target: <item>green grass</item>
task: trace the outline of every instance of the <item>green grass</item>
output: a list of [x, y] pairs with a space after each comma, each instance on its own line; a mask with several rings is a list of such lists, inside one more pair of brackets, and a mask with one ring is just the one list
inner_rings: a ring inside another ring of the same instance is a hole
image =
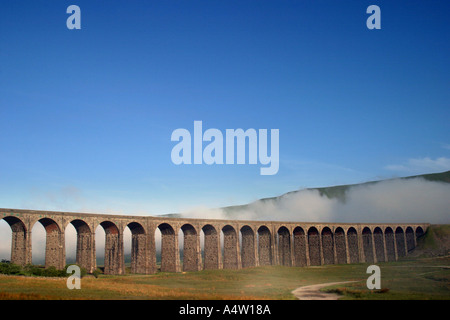
[[91, 276], [83, 277], [80, 290], [67, 290], [65, 278], [42, 278], [18, 276], [0, 276], [0, 299], [275, 299], [296, 299], [290, 292], [301, 286], [330, 282], [357, 280], [358, 282], [323, 289], [340, 293], [343, 299], [450, 299], [450, 270], [438, 266], [449, 266], [450, 258], [436, 258], [406, 260], [390, 263], [380, 263], [382, 292], [371, 291], [366, 288], [366, 279], [370, 275], [366, 274], [367, 264], [334, 265], [304, 268], [275, 266], [251, 268], [239, 270], [206, 270], [198, 272], [176, 273], [158, 273], [154, 275], [136, 275], [114, 276], [100, 275], [97, 279]]
[[205, 270], [198, 272], [166, 273], [162, 272], [152, 275], [141, 275], [129, 274], [117, 276], [99, 274], [98, 279], [91, 275], [85, 276], [81, 281], [81, 290], [68, 290], [66, 284], [66, 278], [25, 276], [22, 268], [5, 264], [0, 265], [9, 275], [0, 275], [0, 299], [252, 299], [295, 300], [291, 292], [298, 287], [331, 282], [356, 281], [348, 284], [329, 287], [321, 290], [340, 294], [342, 299], [383, 299], [392, 300], [417, 299], [450, 300], [450, 255], [448, 255], [448, 237], [450, 233], [450, 225], [431, 225], [424, 237], [419, 238], [417, 250], [407, 257], [395, 262], [377, 263], [381, 270], [381, 290], [368, 290], [365, 283], [369, 276], [366, 272], [368, 265], [364, 263], [358, 264], [332, 265], [309, 267], [292, 267], [274, 266], [251, 268], [236, 270]]
[[450, 257], [437, 257], [435, 258], [411, 259], [387, 263], [377, 263], [381, 270], [381, 290], [371, 290], [367, 289], [365, 281], [360, 282], [334, 286], [323, 289], [326, 292], [333, 292], [341, 294], [343, 299], [398, 300], [409, 300], [413, 299], [428, 300], [446, 300], [450, 299]]

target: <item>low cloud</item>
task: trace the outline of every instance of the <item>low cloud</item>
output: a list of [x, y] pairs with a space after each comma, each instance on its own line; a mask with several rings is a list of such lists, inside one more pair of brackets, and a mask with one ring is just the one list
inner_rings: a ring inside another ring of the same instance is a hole
[[398, 164], [390, 165], [386, 166], [385, 169], [393, 171], [397, 171], [411, 173], [436, 172], [445, 171], [450, 170], [450, 158], [442, 157], [436, 158], [434, 160], [428, 157], [423, 158], [419, 158], [409, 159], [406, 163], [402, 164]]
[[335, 215], [336, 220], [340, 218], [344, 221], [351, 222], [387, 222], [419, 222], [442, 223], [450, 223], [450, 184], [446, 183], [427, 181], [421, 177], [414, 179], [384, 181], [379, 183], [355, 187], [348, 192], [345, 203], [341, 203], [337, 209]]
[[[428, 181], [422, 178], [381, 181], [377, 183], [352, 186], [345, 193], [345, 198], [330, 198], [325, 195], [321, 195], [318, 190], [303, 190], [285, 195], [274, 200], [257, 201], [232, 212], [232, 218], [247, 220], [265, 220], [311, 222], [412, 222], [450, 223], [450, 184], [446, 183]], [[209, 211], [203, 208], [198, 211], [193, 210], [183, 213], [184, 217], [207, 218], [215, 217], [226, 219], [230, 218], [228, 211], [219, 209]]]

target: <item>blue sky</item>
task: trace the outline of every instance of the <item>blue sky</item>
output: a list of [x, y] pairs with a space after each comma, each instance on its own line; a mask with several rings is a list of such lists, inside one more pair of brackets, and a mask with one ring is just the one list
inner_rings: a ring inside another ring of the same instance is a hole
[[[0, 1], [0, 207], [141, 214], [154, 214], [178, 212], [197, 206], [217, 207], [244, 203], [302, 188], [324, 186], [450, 170], [450, 86], [449, 1], [274, 1], [7, 1]], [[259, 175], [260, 165], [173, 165], [170, 156], [175, 143], [170, 141], [171, 133], [178, 128], [193, 130], [194, 120], [202, 120], [204, 129], [280, 129], [280, 168], [276, 176]], [[381, 7], [381, 31], [366, 28], [367, 8], [371, 3]], [[81, 7], [81, 30], [68, 30], [66, 9], [71, 3]]]

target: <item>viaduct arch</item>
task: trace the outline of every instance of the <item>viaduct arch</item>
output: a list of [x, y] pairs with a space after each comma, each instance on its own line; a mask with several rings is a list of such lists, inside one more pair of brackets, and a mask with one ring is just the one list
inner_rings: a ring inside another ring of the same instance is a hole
[[[11, 262], [20, 265], [31, 264], [32, 242], [32, 228], [37, 223], [41, 223], [46, 231], [45, 254], [45, 267], [53, 266], [62, 270], [65, 264], [65, 229], [71, 223], [76, 231], [76, 262], [90, 272], [96, 269], [95, 230], [99, 226], [105, 230], [105, 257], [104, 274], [125, 274], [123, 234], [127, 227], [131, 232], [131, 273], [150, 274], [157, 272], [155, 235], [157, 228], [161, 233], [161, 261], [160, 270], [165, 272], [198, 271], [204, 269], [236, 269], [269, 265], [304, 266], [366, 262], [373, 263], [384, 261], [393, 261], [408, 254], [417, 244], [417, 238], [425, 234], [429, 223], [323, 223], [198, 219], [77, 213], [12, 209], [0, 209], [0, 218], [8, 223], [12, 231], [11, 254]], [[204, 234], [203, 251], [201, 244], [201, 234]]]

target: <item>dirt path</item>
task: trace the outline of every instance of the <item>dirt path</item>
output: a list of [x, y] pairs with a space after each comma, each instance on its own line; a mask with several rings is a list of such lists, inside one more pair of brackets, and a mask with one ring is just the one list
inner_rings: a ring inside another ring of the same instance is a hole
[[334, 282], [318, 284], [314, 285], [304, 286], [296, 289], [292, 292], [297, 299], [302, 300], [338, 300], [339, 297], [341, 297], [340, 295], [333, 293], [320, 292], [322, 288], [339, 284], [349, 283], [358, 281], [346, 281], [344, 282]]

